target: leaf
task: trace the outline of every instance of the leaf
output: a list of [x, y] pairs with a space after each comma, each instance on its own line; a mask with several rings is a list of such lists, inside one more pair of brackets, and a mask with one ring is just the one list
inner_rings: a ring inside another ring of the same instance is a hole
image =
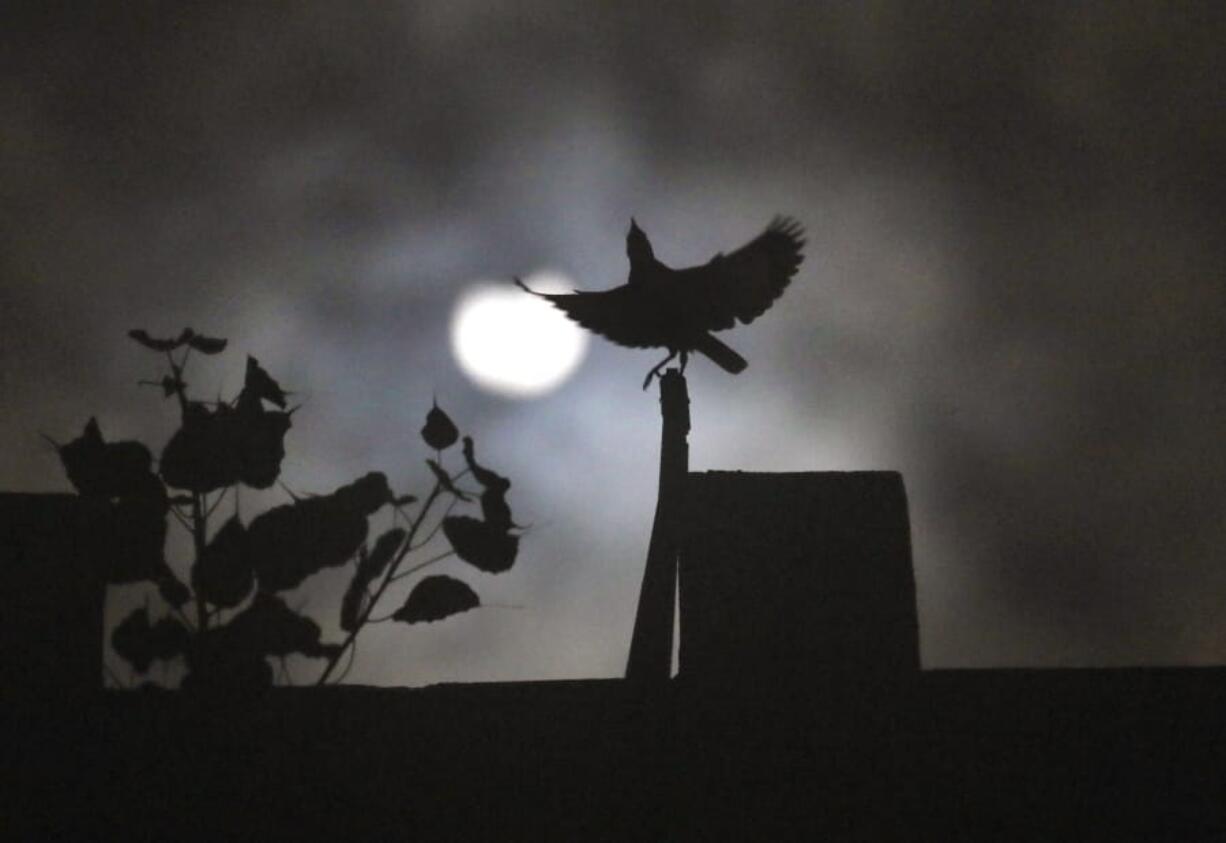
[[161, 485], [152, 471], [152, 455], [144, 445], [135, 441], [105, 442], [96, 419], [91, 416], [80, 437], [62, 446], [57, 446], [59, 456], [70, 481], [81, 495], [103, 497], [156, 496]]
[[197, 560], [192, 570], [192, 584], [198, 595], [211, 604], [224, 608], [234, 608], [241, 604], [254, 586], [255, 577], [248, 551], [247, 532], [236, 516], [228, 520], [217, 533]]
[[161, 387], [163, 390], [164, 398], [168, 398], [176, 394], [181, 388], [185, 388], [186, 384], [178, 377], [170, 375], [165, 375], [160, 382]]
[[339, 624], [341, 629], [345, 632], [352, 632], [356, 630], [360, 616], [365, 611], [369, 597], [366, 587], [367, 583], [356, 572], [342, 599]]
[[353, 483], [342, 487], [328, 495], [303, 499], [271, 509], [252, 520], [248, 528], [249, 551], [261, 591], [279, 591], [295, 587], [309, 576], [328, 567], [336, 567], [350, 559], [367, 538], [368, 530], [367, 516], [391, 497], [385, 476], [377, 472], [372, 472]]
[[417, 583], [403, 606], [391, 616], [395, 620], [407, 623], [432, 622], [478, 607], [480, 603], [478, 596], [469, 586], [457, 579], [443, 575], [428, 576]]
[[279, 475], [282, 462], [285, 456], [284, 437], [291, 427], [290, 412], [266, 412], [261, 409], [257, 414], [239, 414], [239, 426], [238, 444], [240, 451], [238, 457], [240, 481], [251, 488], [266, 489], [273, 485]]
[[415, 502], [419, 499], [413, 495], [406, 494], [402, 496], [394, 497], [392, 501], [392, 504], [397, 507], [405, 506]]
[[161, 570], [156, 573], [153, 578], [156, 583], [160, 596], [169, 604], [179, 609], [191, 599], [191, 592], [174, 574], [167, 565], [163, 565]]
[[283, 410], [286, 406], [286, 395], [280, 386], [260, 365], [256, 358], [248, 355], [244, 386], [240, 394], [239, 401], [240, 406], [253, 401], [267, 400]]
[[197, 401], [186, 404], [181, 425], [164, 447], [159, 462], [160, 474], [167, 485], [200, 493], [206, 493], [238, 483], [241, 472], [241, 426], [237, 423], [235, 411], [223, 405], [213, 411]]
[[480, 465], [475, 458], [472, 438], [465, 436], [463, 442], [463, 453], [469, 469], [478, 483], [482, 485], [484, 490], [481, 495], [482, 514], [486, 522], [501, 530], [509, 530], [514, 526], [510, 510], [505, 498], [511, 486], [511, 482], [506, 478]]
[[446, 491], [452, 494], [462, 501], [470, 501], [471, 499], [468, 495], [455, 486], [449, 474], [433, 459], [427, 459], [426, 463], [434, 474], [441, 487]]
[[188, 653], [191, 643], [190, 634], [178, 621], [168, 617], [160, 619], [157, 623], [150, 625], [147, 609], [143, 607], [133, 611], [112, 632], [112, 645], [118, 655], [127, 661], [140, 673], [145, 673], [154, 660], [169, 660], [179, 655]]
[[141, 608], [132, 612], [113, 630], [111, 640], [116, 653], [127, 661], [140, 673], [145, 673], [152, 661], [151, 648], [148, 643], [150, 628], [147, 609]]
[[437, 451], [445, 449], [455, 443], [458, 437], [458, 430], [448, 415], [439, 408], [436, 401], [427, 415], [426, 423], [421, 430], [421, 436], [428, 446]]
[[488, 523], [466, 516], [450, 516], [443, 520], [442, 527], [444, 534], [459, 558], [488, 573], [499, 573], [510, 569], [514, 563], [518, 548], [518, 537]]
[[368, 583], [381, 576], [406, 537], [408, 532], [401, 528], [392, 528], [379, 537], [372, 551], [360, 561], [358, 571], [359, 575], [363, 576]]
[[143, 346], [152, 350], [162, 352], [170, 351], [176, 349], [183, 343], [183, 339], [167, 339], [153, 338], [144, 329], [133, 329], [128, 332], [128, 336]]
[[340, 627], [347, 632], [352, 632], [357, 628], [362, 614], [367, 609], [370, 597], [369, 586], [376, 579], [382, 575], [407, 536], [407, 532], [400, 528], [394, 528], [384, 533], [377, 541], [373, 550], [368, 555], [364, 546], [359, 549], [359, 560], [357, 569], [342, 599], [340, 618]]
[[225, 628], [231, 638], [226, 644], [241, 650], [274, 656], [285, 656], [296, 653], [316, 658], [330, 657], [339, 645], [325, 645], [320, 642], [321, 629], [314, 621], [289, 609], [281, 599], [266, 593], [258, 593], [250, 605]]
[[202, 493], [213, 491], [241, 482], [253, 488], [261, 489], [270, 487], [279, 475], [284, 455], [284, 437], [291, 425], [289, 413], [266, 411], [257, 401], [241, 404], [237, 409], [221, 404], [214, 411], [198, 401], [187, 404], [182, 424], [168, 442], [161, 455], [160, 467], [162, 477], [169, 486]]
[[189, 631], [177, 620], [171, 617], [163, 617], [152, 626], [151, 636], [154, 658], [160, 660], [170, 660], [177, 656], [185, 654], [191, 646], [191, 637]]
[[220, 353], [226, 348], [227, 340], [222, 338], [215, 338], [197, 334], [194, 334], [186, 341], [191, 348], [207, 355], [214, 355]]
[[249, 549], [261, 591], [279, 591], [295, 587], [309, 576], [326, 568], [339, 566], [352, 557], [367, 536], [368, 526], [364, 515], [337, 507], [333, 498], [305, 498], [292, 504], [276, 507], [253, 519], [248, 529]]
[[352, 483], [342, 487], [333, 493], [341, 505], [365, 515], [371, 514], [394, 499], [385, 474], [378, 472], [370, 472]]

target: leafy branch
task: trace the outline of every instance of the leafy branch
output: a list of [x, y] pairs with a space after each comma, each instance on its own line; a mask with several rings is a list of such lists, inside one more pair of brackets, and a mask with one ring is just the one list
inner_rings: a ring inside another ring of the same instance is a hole
[[[271, 660], [279, 661], [281, 678], [290, 681], [284, 658], [293, 654], [324, 661], [317, 685], [341, 681], [355, 662], [358, 636], [368, 624], [390, 620], [411, 624], [438, 620], [481, 606], [477, 593], [458, 578], [436, 575], [419, 579], [398, 608], [381, 618], [374, 614], [396, 584], [453, 555], [484, 573], [500, 573], [514, 565], [519, 539], [506, 502], [510, 481], [477, 462], [471, 437], [463, 437], [464, 469], [453, 476], [443, 465], [443, 454], [460, 440], [459, 430], [435, 401], [420, 434], [435, 456], [425, 461], [435, 483], [413, 516], [405, 513], [418, 497], [393, 494], [385, 474], [372, 471], [326, 495], [295, 497], [244, 522], [238, 511], [237, 488], [267, 489], [278, 481], [294, 409], [287, 407], [289, 393], [252, 357], [247, 358], [243, 389], [232, 400], [208, 402], [192, 399], [185, 376], [193, 352], [210, 358], [224, 351], [228, 342], [184, 329], [177, 338], [156, 338], [139, 329], [128, 336], [165, 359], [167, 371], [159, 380], [139, 382], [157, 387], [178, 405], [180, 424], [163, 448], [155, 470], [150, 449], [136, 441], [107, 442], [93, 417], [79, 438], [57, 448], [69, 479], [82, 497], [90, 498], [106, 511], [111, 529], [97, 554], [111, 584], [153, 582], [166, 609], [154, 621], [147, 605], [129, 614], [112, 632], [112, 647], [139, 675], [155, 664], [182, 660], [187, 672], [181, 686], [200, 689], [244, 689], [273, 683]], [[355, 571], [341, 600], [338, 624], [345, 635], [340, 644], [323, 643], [318, 623], [289, 608], [281, 595], [323, 570], [353, 562]], [[186, 530], [191, 540], [190, 576], [185, 584], [165, 561], [163, 550], [170, 520]], [[390, 506], [394, 524], [368, 547], [369, 517]], [[233, 492], [234, 514], [219, 525], [211, 521], [220, 503]], [[451, 514], [455, 506], [479, 499], [482, 518]], [[481, 491], [462, 490], [457, 481], [471, 474]], [[446, 551], [426, 553], [439, 534], [450, 544]]]

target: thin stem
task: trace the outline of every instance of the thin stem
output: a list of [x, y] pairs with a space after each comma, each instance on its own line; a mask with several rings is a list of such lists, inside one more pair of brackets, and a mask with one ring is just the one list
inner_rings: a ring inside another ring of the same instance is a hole
[[356, 637], [371, 615], [376, 604], [391, 583], [398, 567], [413, 546], [413, 541], [416, 535], [435, 502], [443, 491], [441, 482], [437, 481], [411, 526], [406, 539], [396, 557], [389, 566], [371, 600], [354, 625], [353, 629], [348, 634], [336, 656], [330, 660], [316, 684], [324, 685], [335, 669], [341, 658], [353, 643]]
[[[184, 385], [182, 378], [182, 365], [176, 363], [172, 353], [168, 350], [166, 354], [167, 359], [170, 366], [175, 385], [175, 391], [183, 419], [186, 420], [188, 402], [185, 394]], [[186, 356], [183, 362], [186, 363]]]
[[211, 516], [213, 512], [217, 509], [220, 504], [224, 499], [227, 493], [232, 487], [224, 487], [219, 495], [208, 507], [206, 512], [206, 516]]
[[[205, 551], [207, 540], [207, 515], [204, 510], [203, 495], [199, 493], [194, 493], [192, 508], [192, 533], [196, 563], [198, 564]], [[207, 606], [202, 595], [197, 591], [196, 595], [197, 617], [197, 632], [203, 635], [208, 629], [209, 616]]]
[[171, 604], [170, 609], [184, 625], [187, 629], [193, 632], [197, 631], [196, 627], [179, 607], [172, 605]]
[[392, 522], [393, 526], [395, 526], [402, 522], [407, 524], [411, 524], [411, 517], [407, 511], [407, 505], [403, 506], [397, 506], [393, 505]]
[[114, 671], [107, 663], [103, 662], [104, 676], [110, 679], [110, 680], [117, 688], [124, 689], [128, 688], [130, 686], [121, 681], [117, 674]]
[[172, 506], [169, 510], [178, 521], [182, 527], [190, 533], [192, 529], [190, 521], [185, 516]]
[[451, 549], [397, 574], [391, 581], [395, 582], [412, 575], [417, 572], [430, 565], [455, 555], [454, 549]]
[[356, 658], [357, 643], [355, 639], [350, 649], [350, 658], [345, 668], [337, 679], [337, 684], [339, 684], [345, 680], [354, 666]]
[[459, 501], [459, 498], [453, 497], [449, 503], [438, 523], [432, 529], [426, 538], [410, 549], [412, 551], [422, 548], [428, 545], [438, 533], [446, 519]]

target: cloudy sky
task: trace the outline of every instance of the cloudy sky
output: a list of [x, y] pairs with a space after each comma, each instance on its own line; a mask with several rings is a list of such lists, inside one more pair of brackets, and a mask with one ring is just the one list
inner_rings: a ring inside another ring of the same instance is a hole
[[[133, 326], [172, 335], [185, 325], [230, 338], [232, 352], [192, 371], [201, 393], [235, 392], [249, 351], [305, 402], [288, 437], [284, 482], [298, 492], [325, 492], [371, 469], [385, 470], [400, 492], [427, 485], [418, 430], [433, 393], [478, 443], [480, 457], [512, 478], [516, 519], [530, 525], [516, 570], [496, 578], [463, 572], [487, 600], [524, 607], [483, 609], [425, 629], [383, 626], [366, 633], [352, 680], [388, 683], [619, 675], [624, 663], [654, 501], [658, 432], [657, 400], [638, 386], [657, 355], [595, 343], [575, 378], [542, 399], [512, 400], [479, 391], [452, 360], [447, 331], [453, 303], [469, 285], [550, 268], [591, 289], [624, 281], [624, 232], [633, 214], [670, 264], [698, 263], [755, 235], [774, 213], [792, 213], [808, 228], [808, 259], [779, 307], [725, 338], [751, 362], [735, 379], [700, 359], [690, 369], [693, 469], [804, 470], [890, 468], [903, 471], [910, 496], [924, 663], [929, 666], [1221, 663], [1226, 657], [1226, 259], [1225, 16], [1211, 4], [1086, 4], [748, 3], [660, 4], [451, 1], [425, 4], [308, 2], [287, 5], [114, 3], [36, 4], [6, 17], [0, 73], [0, 436], [0, 489], [66, 490], [58, 460], [37, 434], [69, 439], [95, 414], [109, 438], [140, 438], [158, 449], [174, 429], [175, 409], [135, 381], [160, 375], [156, 360], [123, 336]], [[332, 617], [342, 581], [321, 574], [289, 602]]]

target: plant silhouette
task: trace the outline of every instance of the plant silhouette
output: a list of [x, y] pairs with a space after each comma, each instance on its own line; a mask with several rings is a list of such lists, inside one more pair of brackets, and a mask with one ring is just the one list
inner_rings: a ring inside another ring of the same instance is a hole
[[[297, 655], [322, 662], [316, 685], [343, 681], [354, 661], [358, 636], [368, 624], [384, 621], [416, 623], [437, 621], [481, 605], [476, 592], [462, 581], [442, 574], [406, 581], [427, 567], [454, 555], [484, 573], [508, 571], [518, 554], [518, 538], [505, 498], [511, 482], [476, 462], [471, 437], [463, 437], [464, 467], [453, 475], [444, 465], [443, 454], [460, 439], [455, 424], [434, 401], [420, 435], [435, 457], [425, 460], [434, 482], [426, 496], [394, 493], [385, 474], [373, 471], [327, 494], [293, 498], [244, 522], [238, 510], [238, 487], [266, 489], [278, 481], [293, 413], [287, 393], [254, 357], [248, 357], [243, 387], [232, 401], [206, 402], [190, 398], [184, 374], [192, 354], [221, 355], [228, 341], [185, 330], [176, 338], [155, 338], [142, 329], [129, 332], [131, 339], [166, 358], [167, 372], [159, 381], [145, 381], [179, 403], [180, 423], [155, 461], [149, 448], [136, 441], [107, 442], [95, 417], [76, 440], [56, 446], [67, 476], [85, 503], [106, 514], [110, 527], [95, 553], [111, 584], [154, 583], [165, 608], [155, 619], [148, 604], [131, 612], [112, 630], [112, 648], [137, 674], [146, 674], [155, 663], [181, 660], [187, 670], [181, 687], [199, 690], [250, 690], [274, 683], [271, 660]], [[340, 643], [323, 642], [320, 624], [288, 607], [282, 595], [321, 571], [346, 565], [354, 569], [339, 605]], [[186, 583], [165, 559], [164, 545], [172, 518], [191, 535], [192, 558]], [[386, 509], [393, 524], [370, 541], [372, 517]], [[482, 518], [451, 514], [457, 504], [479, 499]], [[234, 500], [234, 514], [219, 525], [213, 516], [227, 495]], [[377, 607], [399, 596], [401, 605], [383, 617], [374, 617]], [[481, 491], [464, 490], [459, 482], [471, 475]]]

